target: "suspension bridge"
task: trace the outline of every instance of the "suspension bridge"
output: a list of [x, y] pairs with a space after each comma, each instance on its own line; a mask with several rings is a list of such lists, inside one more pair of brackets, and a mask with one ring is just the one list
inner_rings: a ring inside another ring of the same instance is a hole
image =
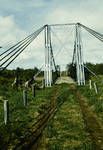
[[103, 42], [103, 35], [80, 23], [68, 23], [66, 24], [57, 24], [45, 25], [22, 40], [8, 49], [4, 51], [0, 54], [0, 71], [2, 71], [6, 69], [10, 64], [14, 62], [17, 57], [24, 51], [28, 49], [25, 49], [38, 37], [41, 32], [44, 32], [45, 38], [44, 36], [45, 46], [45, 59], [44, 72], [45, 86], [47, 87], [51, 87], [53, 83], [53, 69], [54, 67], [54, 72], [56, 72], [58, 78], [58, 73], [57, 69], [56, 60], [55, 62], [56, 57], [54, 57], [53, 45], [52, 34], [52, 28], [55, 27], [64, 27], [73, 26], [74, 28], [74, 38], [75, 36], [73, 48], [72, 63], [73, 67], [75, 64], [76, 68], [76, 80], [78, 85], [85, 85], [85, 72], [84, 70], [85, 68], [94, 75], [95, 75], [90, 69], [86, 67], [83, 59], [83, 55], [82, 40], [81, 31], [82, 27], [84, 29], [100, 41]]
[[[61, 135], [60, 143], [62, 140], [65, 133], [70, 133], [65, 135], [66, 138], [64, 142], [67, 144], [67, 141], [69, 141], [69, 147], [73, 146], [71, 140], [73, 136], [73, 142], [77, 140], [77, 141], [81, 140], [83, 149], [89, 149], [95, 148], [95, 149], [99, 150], [103, 149], [103, 130], [101, 122], [92, 110], [90, 105], [87, 99], [81, 93], [80, 89], [73, 84], [69, 86], [66, 84], [62, 87], [61, 83], [68, 83], [68, 78], [66, 79], [65, 77], [56, 81], [56, 85], [51, 88], [47, 88], [37, 93], [39, 96], [35, 98], [35, 86], [33, 83], [32, 88], [34, 102], [27, 99], [30, 92], [31, 92], [29, 88], [23, 90], [24, 108], [19, 105], [14, 107], [12, 112], [10, 109], [11, 116], [16, 116], [12, 113], [17, 110], [18, 112], [22, 111], [28, 114], [24, 117], [27, 122], [27, 130], [20, 134], [17, 130], [14, 131], [15, 123], [17, 128], [17, 122], [22, 123], [23, 126], [26, 122], [19, 120], [22, 115], [21, 114], [17, 115], [15, 121], [9, 122], [9, 105], [5, 105], [8, 103], [8, 100], [4, 100], [4, 114], [6, 114], [6, 119], [4, 116], [6, 123], [10, 123], [10, 129], [8, 128], [6, 129], [3, 127], [6, 131], [10, 132], [9, 140], [5, 144], [5, 140], [1, 136], [0, 139], [2, 141], [0, 146], [4, 149], [36, 149], [40, 140], [44, 130], [50, 120], [54, 116], [57, 111], [61, 111], [61, 116], [60, 114], [56, 114], [57, 116], [53, 119], [57, 124], [57, 128], [61, 123], [64, 131], [63, 133], [63, 137]], [[95, 38], [101, 42], [103, 42], [103, 35], [92, 29], [80, 23], [68, 23], [66, 24], [57, 24], [45, 25], [34, 32], [16, 44], [4, 51], [0, 55], [0, 72], [6, 70], [15, 60], [17, 58], [25, 51], [27, 51], [27, 48], [43, 31], [44, 35], [44, 45], [45, 53], [44, 64], [34, 76], [35, 79], [44, 67], [44, 75], [45, 87], [50, 87], [54, 84], [53, 77], [54, 71], [56, 75], [56, 79], [59, 77], [58, 70], [59, 69], [56, 63], [56, 58], [58, 54], [62, 51], [60, 49], [56, 55], [54, 55], [53, 38], [53, 34], [55, 34], [52, 29], [55, 27], [73, 27], [74, 33], [74, 38], [71, 57], [72, 59], [72, 67], [76, 67], [76, 81], [79, 86], [83, 86], [86, 84], [85, 69], [87, 69], [92, 75], [96, 76], [96, 74], [89, 69], [86, 65], [84, 59], [84, 54], [82, 40], [82, 34], [81, 30], [83, 29]], [[101, 98], [96, 91], [96, 95], [91, 87], [90, 95], [94, 100], [97, 95], [98, 100], [99, 98], [99, 107], [103, 104], [101, 100], [102, 95], [101, 93]], [[89, 131], [92, 140], [87, 141], [83, 141], [86, 137], [87, 140], [89, 137], [87, 133], [83, 127], [83, 123]], [[13, 132], [17, 132], [18, 139], [14, 136]], [[36, 118], [35, 119], [34, 114], [37, 114]], [[57, 133], [62, 135], [61, 131]], [[17, 90], [14, 94], [18, 94]], [[51, 100], [47, 100], [48, 96]], [[49, 126], [47, 130], [50, 130], [50, 126]], [[48, 95], [45, 99], [45, 94]], [[54, 134], [54, 138], [57, 139], [57, 138]], [[84, 88], [88, 91], [87, 87]], [[73, 83], [72, 79], [70, 83]], [[14, 99], [13, 102], [17, 102]], [[30, 116], [28, 115], [30, 110]], [[46, 98], [45, 103], [43, 102]], [[36, 103], [38, 100], [39, 104]], [[62, 47], [66, 46], [64, 44]], [[52, 91], [47, 91], [52, 89]], [[29, 103], [31, 105], [26, 105]], [[35, 110], [36, 106], [38, 108]], [[59, 110], [60, 106], [62, 108]], [[78, 137], [76, 136], [78, 132]], [[76, 146], [78, 147], [78, 142]], [[81, 142], [79, 144], [81, 147]], [[9, 104], [12, 106], [12, 103]], [[58, 128], [61, 130], [62, 128]], [[74, 131], [76, 130], [79, 132]], [[43, 92], [43, 94], [40, 93]], [[100, 114], [101, 117], [101, 111]], [[28, 95], [27, 93], [28, 90]], [[93, 99], [92, 102], [93, 104]], [[51, 138], [50, 141], [51, 143]], [[89, 148], [88, 147], [89, 144]]]

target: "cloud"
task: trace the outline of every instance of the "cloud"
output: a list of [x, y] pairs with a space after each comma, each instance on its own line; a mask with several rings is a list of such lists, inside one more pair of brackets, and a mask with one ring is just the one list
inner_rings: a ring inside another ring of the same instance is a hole
[[[74, 1], [70, 0], [54, 0], [50, 1], [46, 0], [33, 0], [30, 1], [26, 0], [21, 1], [11, 0], [8, 4], [8, 0], [1, 0], [0, 10], [1, 14], [0, 19], [0, 39], [1, 43], [0, 43], [4, 48], [5, 49], [10, 46], [21, 40], [31, 32], [33, 32], [41, 26], [45, 24], [64, 23], [72, 23], [80, 22], [89, 27], [101, 33], [103, 33], [103, 24], [102, 17], [103, 11], [102, 7], [103, 5], [103, 1], [99, 0], [85, 0], [87, 1], [82, 0], [78, 0]], [[42, 64], [44, 59], [44, 36], [42, 33], [21, 55], [15, 62], [15, 67], [17, 64], [21, 66], [20, 61], [24, 62], [24, 67], [29, 65], [31, 67], [34, 63], [37, 64]], [[82, 34], [83, 42], [83, 47], [85, 58], [85, 62], [87, 60], [86, 59], [92, 61], [97, 62], [99, 61], [98, 57], [95, 57], [95, 55], [103, 55], [102, 50], [102, 43], [101, 43], [91, 36], [86, 32], [83, 29], [83, 36]], [[64, 36], [63, 33], [60, 38], [65, 45], [67, 50], [63, 49], [59, 55], [57, 59], [57, 62], [62, 64], [63, 63], [71, 61], [71, 56], [73, 52], [73, 40], [68, 33], [64, 32]], [[56, 54], [60, 47], [60, 41], [59, 43], [56, 39], [52, 39], [54, 40], [53, 46], [55, 46], [54, 51], [55, 55]], [[99, 54], [98, 52], [99, 49]]]
[[[61, 23], [75, 23], [79, 22], [97, 31], [98, 32], [103, 33], [103, 22], [101, 19], [102, 18], [103, 10], [101, 8], [103, 6], [100, 6], [100, 10], [96, 7], [99, 5], [99, 2], [95, 1], [97, 2], [91, 1], [93, 2], [88, 1], [86, 2], [82, 1], [78, 1], [79, 5], [78, 7], [77, 0], [75, 3], [71, 2], [70, 3], [65, 0], [63, 5], [58, 5], [58, 6], [55, 10], [54, 8], [50, 14], [49, 12], [47, 16], [46, 17], [46, 21], [50, 23], [48, 24]], [[88, 33], [84, 30], [82, 30], [83, 37], [82, 35], [83, 43], [83, 49], [85, 57], [85, 61], [100, 62], [100, 58], [99, 56], [103, 55], [102, 48], [103, 47], [102, 42], [99, 42], [98, 39], [95, 38]], [[64, 58], [65, 54], [63, 55], [62, 53], [62, 57]], [[93, 50], [97, 51], [97, 53], [93, 53], [95, 52]], [[97, 56], [98, 54], [98, 57], [95, 57], [95, 55]], [[101, 24], [100, 21], [100, 19], [101, 20]], [[72, 5], [73, 7], [70, 6]], [[98, 52], [99, 49], [99, 54]], [[99, 57], [99, 61], [98, 59]], [[71, 60], [70, 58], [69, 60]]]
[[[23, 39], [29, 34], [25, 33], [27, 32], [23, 30], [15, 23], [15, 20], [13, 16], [8, 16], [4, 17], [0, 16], [0, 36], [1, 46], [4, 48], [2, 48], [0, 53], [6, 50], [15, 44], [19, 41]], [[23, 61], [24, 63], [24, 67], [28, 62], [29, 64], [30, 65], [29, 61], [30, 62], [31, 62], [31, 68], [32, 66], [33, 68], [33, 64], [34, 62], [34, 65], [36, 60], [36, 64], [40, 64], [43, 62], [43, 57], [44, 51], [43, 46], [44, 48], [44, 41], [42, 37], [44, 37], [43, 33], [42, 33], [28, 46], [14, 62], [14, 63], [11, 64], [10, 67], [16, 67], [20, 65], [21, 67], [21, 61], [23, 65]], [[32, 60], [32, 63], [31, 61], [29, 60]]]
[[25, 31], [21, 30], [17, 25], [15, 22], [14, 17], [12, 16], [5, 16], [7, 17], [0, 16], [0, 40], [1, 44], [0, 42], [1, 46], [4, 46], [2, 47], [6, 48], [11, 45], [12, 45], [24, 37], [25, 33], [26, 35]]
[[79, 10], [74, 8], [73, 10], [65, 9], [65, 7], [63, 8], [57, 8], [53, 10], [52, 9], [52, 13], [48, 13], [48, 15], [46, 17], [46, 21], [50, 23], [48, 24], [61, 23], [75, 23], [79, 22], [87, 26], [89, 26], [98, 30], [99, 28], [99, 30], [102, 29], [102, 24], [100, 24], [100, 21], [102, 17], [102, 13], [93, 12], [93, 14], [89, 9], [87, 12], [87, 9], [85, 10], [86, 9], [82, 10], [84, 9]]
[[[12, 0], [8, 3], [8, 0], [2, 0], [0, 1], [1, 3], [0, 7], [3, 11], [4, 10], [9, 12], [11, 10], [12, 11], [21, 12], [22, 10], [22, 12], [26, 9], [30, 9], [35, 8], [33, 9], [37, 8], [41, 8], [45, 6], [46, 4], [45, 0], [35, 0], [35, 3], [34, 0], [29, 0], [31, 1], [25, 0], [22, 1]], [[15, 6], [17, 7], [14, 7]]]

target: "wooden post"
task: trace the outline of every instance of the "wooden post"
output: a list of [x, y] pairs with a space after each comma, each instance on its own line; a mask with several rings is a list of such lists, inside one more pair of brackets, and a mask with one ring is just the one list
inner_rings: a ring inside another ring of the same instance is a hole
[[23, 91], [23, 102], [24, 106], [27, 106], [27, 90], [25, 88]]
[[45, 86], [45, 79], [43, 79], [42, 82], [42, 87], [44, 90]]
[[33, 84], [32, 87], [32, 92], [34, 98], [35, 96], [35, 84]]
[[98, 93], [97, 86], [95, 82], [94, 83], [94, 87], [96, 94]]
[[92, 89], [92, 83], [90, 79], [89, 82], [90, 89]]
[[9, 104], [8, 100], [4, 100], [4, 122], [6, 126], [9, 121]]

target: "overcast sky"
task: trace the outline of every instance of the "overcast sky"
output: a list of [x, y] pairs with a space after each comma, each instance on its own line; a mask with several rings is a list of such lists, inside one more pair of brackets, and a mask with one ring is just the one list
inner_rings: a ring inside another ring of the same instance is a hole
[[[4, 47], [0, 50], [1, 52], [5, 50], [9, 47], [11, 46], [39, 28], [45, 24], [66, 23], [74, 23], [79, 22], [97, 31], [98, 32], [103, 33], [103, 1], [101, 0], [0, 0], [0, 46]], [[72, 38], [73, 34], [73, 27], [64, 29], [52, 29], [55, 31], [53, 31], [55, 35], [53, 38], [54, 55], [58, 54], [56, 61], [59, 64], [66, 64], [72, 60], [73, 46], [74, 39]], [[38, 38], [37, 40], [33, 42], [11, 66], [12, 67], [33, 67], [37, 65], [40, 67], [44, 62], [44, 37], [43, 32]], [[83, 30], [82, 32], [83, 36], [83, 43], [84, 59], [85, 61], [98, 62], [103, 62], [103, 54], [102, 43], [88, 34], [88, 33]], [[66, 46], [61, 50], [62, 44]], [[64, 36], [64, 42], [62, 38], [60, 40], [61, 34], [63, 38]], [[61, 53], [57, 54], [60, 49]], [[59, 42], [62, 40], [62, 43]]]

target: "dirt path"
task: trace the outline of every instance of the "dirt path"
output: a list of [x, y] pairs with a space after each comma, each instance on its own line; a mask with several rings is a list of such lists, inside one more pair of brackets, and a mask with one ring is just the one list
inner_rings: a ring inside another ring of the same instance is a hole
[[75, 95], [72, 89], [70, 88], [68, 88], [68, 93], [66, 93], [66, 95], [62, 97], [65, 101], [58, 111], [57, 112], [54, 118], [54, 119], [51, 120], [46, 128], [44, 133], [43, 134], [43, 138], [40, 145], [41, 145], [38, 150], [72, 150], [76, 149], [81, 150], [94, 150], [92, 140], [91, 140], [89, 135], [85, 129], [85, 125], [83, 119], [80, 107]]
[[70, 77], [64, 76], [62, 76], [58, 78], [56, 82], [56, 84], [66, 83], [70, 84], [74, 84], [75, 83], [73, 79]]
[[95, 150], [103, 150], [103, 126], [96, 115], [91, 109], [87, 102], [87, 99], [81, 95], [79, 91], [76, 91], [76, 95], [81, 108], [81, 110], [83, 114], [83, 118], [85, 122], [86, 127], [91, 136], [91, 137], [95, 144]]
[[[39, 141], [42, 141], [39, 143], [40, 147], [37, 145], [35, 146], [35, 144], [31, 149], [31, 150], [35, 149], [34, 147], [38, 147], [41, 150], [43, 150], [43, 146], [44, 148], [44, 150], [48, 149], [54, 150], [59, 149], [67, 150], [68, 149], [72, 150], [76, 149], [83, 150], [103, 150], [103, 128], [101, 123], [96, 115], [91, 109], [87, 102], [87, 99], [83, 96], [82, 95], [79, 90], [76, 89], [75, 85], [71, 84], [73, 85], [68, 85], [64, 88], [68, 89], [65, 92], [65, 94], [58, 95], [58, 91], [62, 92], [61, 91], [63, 87], [57, 90], [57, 93], [55, 88], [52, 96], [51, 97], [52, 106], [53, 104], [54, 106], [58, 103], [55, 103], [57, 98], [59, 98], [60, 95], [60, 99], [57, 100], [59, 101], [63, 100], [64, 103], [63, 104], [57, 112], [54, 118], [50, 123], [48, 119], [48, 123], [45, 125], [46, 127], [45, 131], [43, 128], [43, 137], [44, 135], [43, 143], [41, 138]], [[69, 80], [65, 78], [62, 78], [60, 83], [60, 80], [58, 80], [58, 84], [63, 83], [64, 83], [65, 79], [66, 81], [65, 83]], [[85, 126], [86, 128], [88, 130], [85, 130]], [[30, 140], [29, 138], [28, 142]]]
[[[103, 129], [102, 125], [100, 121], [96, 115], [91, 109], [87, 102], [87, 99], [76, 89], [74, 85], [72, 85], [69, 90], [68, 93], [68, 99], [62, 106], [60, 110], [57, 114], [54, 119], [49, 125], [49, 126], [46, 131], [46, 136], [44, 140], [45, 142], [46, 147], [43, 149], [65, 149], [72, 149], [70, 150], [77, 148], [81, 149], [97, 150], [103, 150]], [[62, 144], [61, 142], [62, 140]]]
[[[47, 149], [61, 149], [65, 150], [70, 149], [79, 149], [99, 150], [103, 150], [103, 128], [102, 124], [95, 113], [92, 111], [87, 101], [86, 97], [82, 96], [82, 95], [79, 90], [76, 89], [74, 85], [71, 85], [69, 90], [68, 91], [67, 101], [65, 101], [65, 102], [57, 113], [57, 114], [47, 127], [46, 130], [47, 131], [43, 134], [45, 135], [42, 143], [41, 144], [40, 150]], [[65, 78], [61, 80], [65, 80]], [[60, 79], [59, 82], [60, 84]]]
[[[55, 115], [58, 111], [58, 110], [62, 105], [64, 103], [64, 99], [60, 99], [60, 101], [57, 100], [59, 99], [61, 94], [66, 93], [67, 93], [68, 89], [68, 88], [67, 86], [65, 90], [60, 89], [62, 88], [61, 84], [60, 86], [55, 86], [55, 88], [52, 92], [50, 105], [51, 107], [52, 108], [50, 113], [46, 111], [46, 117], [48, 117], [47, 121], [43, 122], [43, 123], [41, 127], [41, 129], [42, 127], [40, 137], [37, 139], [36, 143], [35, 143], [28, 149], [33, 150], [40, 150], [38, 149], [43, 150], [43, 145], [41, 148], [41, 144], [42, 138], [44, 135], [43, 131], [44, 131], [46, 126], [48, 126], [49, 122], [53, 119]], [[40, 133], [40, 128], [38, 128], [39, 130]], [[43, 119], [44, 121], [44, 116]]]

